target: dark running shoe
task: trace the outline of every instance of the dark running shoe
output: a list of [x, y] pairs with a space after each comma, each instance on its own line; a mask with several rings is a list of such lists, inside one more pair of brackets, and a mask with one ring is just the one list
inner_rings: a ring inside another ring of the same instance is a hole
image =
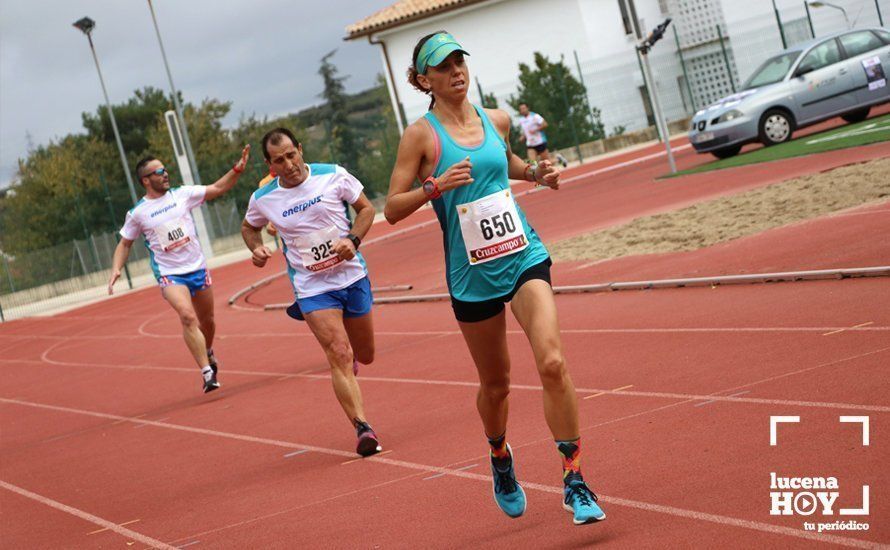
[[363, 457], [367, 457], [380, 452], [383, 450], [375, 433], [366, 422], [359, 427], [357, 434], [357, 445], [356, 452]]
[[203, 391], [204, 393], [208, 393], [217, 389], [220, 387], [220, 383], [217, 380], [215, 369], [209, 378], [210, 379], [204, 378]]

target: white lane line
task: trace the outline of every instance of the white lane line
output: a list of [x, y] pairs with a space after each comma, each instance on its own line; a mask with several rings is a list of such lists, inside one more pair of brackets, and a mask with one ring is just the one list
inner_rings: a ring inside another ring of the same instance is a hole
[[382, 456], [392, 452], [391, 448], [390, 450], [386, 450], [377, 453], [368, 457], [358, 457], [341, 463], [341, 465], [347, 465], [359, 462], [368, 460], [372, 458], [378, 458]]
[[[448, 475], [445, 473], [439, 473], [423, 478], [424, 481], [441, 477]], [[472, 464], [463, 467], [454, 469], [454, 471], [463, 471], [471, 469], [479, 465], [477, 464]]]
[[[693, 406], [698, 407], [699, 407], [713, 403], [717, 401], [714, 399], [710, 399], [710, 400], [698, 403]], [[751, 392], [748, 390], [744, 390], [746, 391], [739, 392], [725, 396], [730, 398], [749, 393]]]
[[[651, 512], [703, 521], [725, 526], [742, 528], [765, 533], [787, 536], [857, 548], [880, 548], [876, 543], [851, 538], [821, 534], [764, 523], [628, 499], [601, 495], [600, 499], [604, 502]], [[30, 407], [102, 418], [147, 423], [175, 430], [279, 447], [304, 449], [332, 456], [355, 456], [345, 451], [258, 437], [167, 423], [163, 423], [77, 409], [0, 398], [0, 402]], [[377, 456], [360, 459], [366, 462], [374, 462], [416, 471], [421, 471], [435, 474], [440, 473], [456, 477], [491, 483], [491, 476], [452, 469], [381, 457]], [[562, 496], [563, 489], [535, 483], [524, 482], [524, 488]], [[159, 548], [174, 548], [153, 539], [147, 539], [164, 546], [155, 546]], [[116, 529], [126, 529], [101, 520]]]
[[[107, 531], [110, 530], [106, 527], [104, 527], [87, 533], [88, 535], [92, 535]], [[118, 524], [118, 525], [122, 527], [128, 525], [141, 521], [140, 519], [135, 519], [129, 521]]]
[[588, 396], [583, 398], [585, 400], [589, 399], [610, 393], [616, 393], [622, 390], [629, 389], [635, 385], [631, 384], [610, 390], [609, 392], [603, 391]]
[[[160, 418], [156, 420], [159, 422], [160, 422], [171, 419], [169, 418], [171, 417], [163, 417], [165, 418]], [[145, 424], [141, 424], [141, 425], [134, 426], [134, 429], [142, 428], [146, 426]]]
[[69, 514], [107, 529], [151, 547], [166, 550], [175, 550], [175, 547], [169, 545], [163, 542], [126, 528], [114, 523], [79, 509], [72, 507], [6, 482], [0, 479], [0, 487], [55, 509]]
[[[890, 326], [871, 326], [865, 324], [857, 327], [689, 327], [615, 328], [561, 328], [561, 334], [640, 334], [725, 333], [823, 333], [827, 331], [874, 332], [890, 332]], [[68, 341], [95, 340], [131, 340], [145, 337], [181, 340], [182, 336], [178, 334], [165, 335], [159, 334], [144, 333], [139, 335], [110, 335], [106, 336], [98, 335], [86, 336], [30, 335], [23, 336], [0, 334], [0, 338], [23, 338]], [[264, 332], [216, 335], [216, 339], [245, 338], [315, 337], [310, 332]], [[437, 331], [375, 331], [375, 336], [438, 336], [461, 335], [459, 330], [441, 330]], [[507, 335], [525, 335], [522, 330], [508, 330]], [[583, 296], [594, 298], [603, 294], [588, 294]]]
[[304, 449], [300, 450], [289, 453], [284, 455], [284, 458], [288, 458], [302, 454], [308, 452], [308, 450]]
[[847, 331], [862, 328], [874, 324], [874, 321], [869, 321], [847, 328], [843, 328], [824, 333], [823, 336], [826, 336]]
[[[710, 394], [705, 395], [669, 392], [658, 392], [634, 390], [630, 391], [619, 391], [597, 388], [582, 388], [576, 388], [577, 392], [582, 394], [603, 393], [628, 396], [703, 401], [711, 400], [716, 401], [751, 404], [792, 406], [849, 410], [860, 410], [874, 412], [890, 412], [890, 406], [831, 402], [735, 397]], [[115, 370], [129, 370], [134, 369], [189, 373], [193, 373], [194, 369], [172, 367], [107, 365], [91, 363], [60, 362], [47, 359], [46, 361], [26, 360], [9, 360], [9, 362], [19, 362], [31, 364], [48, 364], [56, 366], [96, 368], [105, 368]], [[395, 383], [440, 386], [465, 387], [478, 389], [478, 382], [362, 376], [361, 381], [366, 382]], [[890, 347], [887, 347], [776, 376], [725, 390], [730, 391], [741, 389], [777, 379], [888, 351]], [[224, 372], [229, 375], [264, 377], [282, 377], [284, 373], [276, 372], [228, 370]], [[294, 373], [291, 377], [307, 379], [311, 381], [326, 381], [331, 379], [329, 374]], [[518, 390], [543, 391], [543, 386], [511, 384], [511, 389]]]

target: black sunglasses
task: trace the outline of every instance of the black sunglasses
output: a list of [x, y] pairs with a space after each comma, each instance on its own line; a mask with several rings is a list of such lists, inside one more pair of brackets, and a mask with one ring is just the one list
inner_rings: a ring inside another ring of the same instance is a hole
[[164, 167], [162, 167], [150, 172], [148, 175], [153, 175], [162, 176], [167, 173], [167, 169]]

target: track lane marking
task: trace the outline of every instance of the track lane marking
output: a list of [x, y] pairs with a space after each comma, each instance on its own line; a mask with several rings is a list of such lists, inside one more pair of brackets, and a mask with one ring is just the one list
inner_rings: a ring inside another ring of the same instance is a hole
[[[787, 536], [857, 548], [880, 548], [879, 544], [859, 539], [821, 534], [765, 523], [629, 499], [602, 495], [599, 499], [608, 503], [662, 514], [708, 522], [724, 526], [743, 528], [760, 532]], [[354, 454], [344, 451], [277, 440], [168, 423], [130, 418], [117, 415], [22, 401], [15, 401], [0, 397], [0, 402], [30, 407], [108, 419], [125, 420], [141, 423], [147, 423], [174, 430], [281, 447], [304, 449], [332, 456], [354, 456]], [[448, 468], [426, 465], [407, 461], [383, 458], [376, 455], [359, 460], [379, 463], [411, 470], [438, 473], [455, 477], [491, 483], [489, 476]], [[546, 493], [562, 495], [564, 489], [536, 483], [524, 482], [522, 487]], [[156, 547], [166, 549], [174, 547], [133, 532], [134, 535], [153, 541], [151, 543], [139, 540]], [[130, 531], [99, 518], [94, 518], [109, 524], [115, 530]], [[7, 487], [7, 483], [0, 481], [0, 486]], [[164, 546], [155, 546], [156, 543]]]
[[[633, 334], [713, 333], [808, 333], [841, 330], [856, 332], [890, 332], [890, 326], [872, 326], [865, 324], [854, 327], [664, 327], [642, 328], [561, 328], [561, 334]], [[23, 336], [6, 334], [0, 334], [0, 338], [19, 338], [70, 341], [76, 342], [98, 340], [133, 340], [142, 338], [171, 339], [181, 340], [181, 334], [161, 334], [146, 333], [137, 335], [105, 335], [65, 336], [40, 334]], [[226, 334], [216, 335], [216, 339], [245, 338], [315, 337], [310, 332], [284, 332], [278, 333], [268, 332], [256, 333]], [[440, 330], [436, 331], [375, 331], [376, 336], [439, 336], [460, 335], [460, 330]], [[507, 330], [508, 335], [524, 335], [523, 330]], [[584, 296], [594, 298], [603, 294], [590, 294]]]
[[[109, 531], [109, 528], [105, 527], [103, 527], [103, 528], [89, 532], [87, 535], [92, 535], [107, 531]], [[117, 524], [117, 525], [121, 527], [135, 523], [141, 521], [140, 519], [135, 519], [123, 523]]]
[[585, 400], [591, 399], [599, 396], [609, 394], [613, 394], [621, 391], [622, 390], [628, 389], [634, 386], [633, 384], [628, 385], [617, 388], [607, 391], [601, 391], [583, 398]]
[[874, 324], [873, 320], [863, 323], [847, 328], [843, 328], [824, 333], [823, 336], [826, 336], [843, 332], [850, 330], [853, 330], [865, 327]]
[[[878, 412], [890, 412], [890, 406], [829, 402], [723, 396], [718, 394], [741, 389], [782, 378], [787, 377], [888, 351], [890, 347], [886, 347], [853, 356], [847, 357], [720, 391], [713, 394], [692, 394], [684, 393], [643, 391], [637, 390], [614, 392], [613, 395], [701, 401], [709, 400], [750, 404], [792, 406]], [[55, 361], [48, 358], [44, 361], [30, 360], [7, 360], [11, 362], [21, 362], [31, 364], [48, 364], [53, 366], [103, 368], [117, 370], [132, 370], [136, 369], [188, 373], [193, 373], [194, 369], [172, 367], [107, 365], [92, 363], [80, 363]], [[478, 389], [478, 382], [362, 376], [361, 381], [373, 382], [464, 387]], [[283, 373], [256, 371], [225, 370], [227, 374], [244, 376], [267, 377], [283, 377]], [[316, 381], [329, 380], [330, 374], [296, 373], [288, 376]], [[543, 391], [543, 387], [534, 385], [511, 384], [511, 389], [535, 391]], [[609, 393], [615, 390], [593, 388], [576, 388], [576, 392], [586, 394], [602, 392]]]
[[165, 550], [175, 550], [175, 547], [163, 542], [124, 527], [79, 509], [27, 490], [0, 479], [0, 487], [50, 507], [107, 529], [125, 537], [135, 540], [150, 547]]

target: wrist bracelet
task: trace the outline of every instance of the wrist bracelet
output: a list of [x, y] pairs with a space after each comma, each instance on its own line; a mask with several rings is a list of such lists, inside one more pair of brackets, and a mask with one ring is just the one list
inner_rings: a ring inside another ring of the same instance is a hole
[[232, 169], [235, 173], [240, 175], [244, 170], [244, 168], [240, 168], [239, 170], [239, 163], [235, 163]]

